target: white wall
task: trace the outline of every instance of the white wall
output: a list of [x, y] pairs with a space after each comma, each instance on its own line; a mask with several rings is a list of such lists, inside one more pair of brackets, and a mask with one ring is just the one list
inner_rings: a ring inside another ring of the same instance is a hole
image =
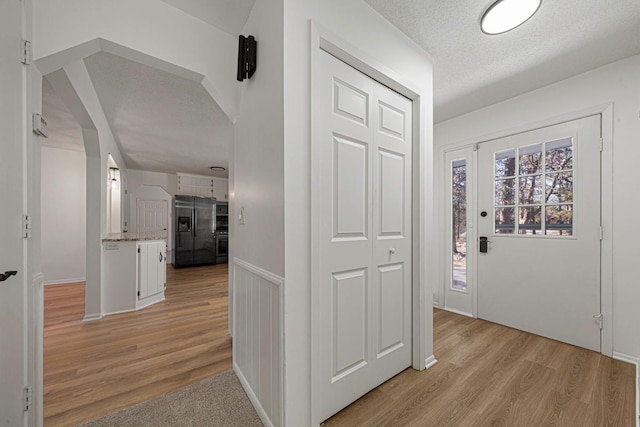
[[637, 229], [638, 225], [637, 213], [640, 209], [640, 202], [635, 174], [638, 169], [637, 162], [640, 156], [640, 54], [614, 63], [517, 97], [436, 125], [434, 131], [435, 144], [439, 147], [447, 145], [453, 146], [482, 140], [488, 135], [609, 103], [613, 103], [613, 311], [613, 349], [615, 353], [640, 359], [640, 338], [636, 328], [640, 323], [640, 287], [638, 283], [638, 271], [635, 260], [640, 259], [640, 248]]
[[[266, 425], [281, 425], [283, 402], [281, 335], [282, 286], [271, 285], [283, 282], [284, 268], [284, 167], [283, 32], [283, 0], [257, 0], [241, 34], [256, 36], [257, 43], [257, 70], [252, 78], [237, 84], [239, 96], [239, 114], [234, 130], [235, 137], [230, 156], [230, 220], [231, 274], [232, 332], [234, 339], [234, 369]], [[273, 336], [276, 340], [264, 340], [262, 327], [268, 327], [268, 336]], [[239, 224], [237, 217], [243, 207], [245, 224]], [[267, 295], [275, 304], [264, 304], [260, 297]], [[262, 278], [255, 273], [262, 272]]]
[[240, 96], [239, 114], [235, 127], [233, 186], [234, 198], [232, 202], [231, 219], [237, 219], [240, 208], [244, 207], [245, 225], [235, 225], [232, 241], [235, 257], [279, 276], [284, 276], [284, 165], [283, 60], [283, 19], [282, 0], [257, 0], [242, 33], [255, 36], [257, 41], [257, 71], [251, 79], [238, 84]]
[[[420, 146], [427, 150], [422, 164], [427, 168], [420, 182], [426, 186], [423, 193], [425, 224], [431, 227], [432, 176], [430, 175], [432, 118], [432, 65], [426, 53], [361, 0], [285, 0], [284, 11], [284, 107], [285, 127], [284, 131], [285, 211], [285, 322], [285, 366], [286, 426], [311, 425], [322, 420], [313, 419], [310, 376], [298, 373], [311, 373], [311, 327], [310, 323], [311, 273], [310, 261], [311, 239], [310, 183], [311, 145], [311, 37], [310, 20], [354, 46], [359, 54], [372, 58], [380, 65], [399, 77], [422, 90]], [[431, 296], [429, 291], [422, 302], [428, 306], [424, 321], [426, 348], [419, 349], [432, 355], [431, 320]], [[414, 236], [416, 243], [431, 240], [432, 229], [424, 229]], [[426, 252], [424, 265], [427, 270], [431, 270], [432, 257]], [[431, 278], [420, 283], [430, 288]]]
[[43, 147], [41, 154], [42, 167], [41, 172], [41, 201], [42, 217], [41, 221], [42, 239], [42, 272], [46, 284], [78, 282], [85, 280], [86, 255], [86, 161], [84, 152]]
[[120, 176], [123, 180], [127, 181], [127, 172], [124, 161], [96, 93], [83, 60], [77, 60], [46, 76], [56, 93], [65, 103], [82, 129], [85, 148], [87, 181], [86, 194], [87, 213], [86, 222], [86, 251], [87, 257], [85, 307], [85, 320], [94, 320], [102, 317], [101, 289], [102, 273], [102, 236], [108, 231], [107, 218], [108, 172], [108, 159], [110, 155], [117, 165], [121, 165]]

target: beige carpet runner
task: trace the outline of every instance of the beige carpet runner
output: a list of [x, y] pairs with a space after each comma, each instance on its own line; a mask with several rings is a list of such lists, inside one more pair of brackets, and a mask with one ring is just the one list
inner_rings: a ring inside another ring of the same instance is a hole
[[196, 427], [203, 426], [223, 426], [227, 427], [240, 426], [244, 427], [263, 426], [236, 376], [231, 370], [201, 381], [154, 399], [106, 416], [97, 420], [82, 424], [82, 427], [140, 427], [151, 426], [155, 427], [172, 426]]

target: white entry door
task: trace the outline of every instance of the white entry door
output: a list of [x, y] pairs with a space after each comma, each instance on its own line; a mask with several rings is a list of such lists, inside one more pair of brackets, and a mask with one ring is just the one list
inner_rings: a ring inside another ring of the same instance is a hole
[[22, 111], [23, 105], [22, 93], [23, 81], [20, 53], [21, 35], [21, 2], [17, 0], [0, 1], [0, 274], [11, 271], [17, 271], [16, 275], [0, 277], [0, 319], [0, 426], [22, 426], [24, 416], [22, 399], [26, 358], [25, 349], [25, 339], [26, 327], [24, 319], [26, 284], [23, 256], [24, 241], [22, 236], [23, 192], [23, 125], [24, 127]]
[[478, 236], [487, 238], [486, 251], [479, 240], [478, 269], [478, 317], [596, 351], [600, 351], [600, 161], [600, 116], [594, 116], [485, 143], [480, 146], [478, 154]]
[[322, 51], [316, 84], [317, 92], [317, 183], [319, 230], [318, 246], [320, 335], [319, 340], [319, 416], [325, 419], [385, 381], [411, 365], [411, 254], [411, 190], [412, 102], [330, 55]]
[[138, 232], [158, 232], [167, 230], [168, 220], [168, 205], [166, 200], [150, 200], [138, 199], [137, 206], [137, 228]]

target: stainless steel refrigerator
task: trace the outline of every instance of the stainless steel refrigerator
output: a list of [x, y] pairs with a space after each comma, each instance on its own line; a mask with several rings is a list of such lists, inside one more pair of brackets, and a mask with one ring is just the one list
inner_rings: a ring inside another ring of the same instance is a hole
[[181, 267], [193, 265], [216, 264], [215, 220], [216, 216], [216, 205], [215, 198], [184, 196], [175, 196], [174, 202], [175, 242], [174, 252], [175, 256], [174, 267]]

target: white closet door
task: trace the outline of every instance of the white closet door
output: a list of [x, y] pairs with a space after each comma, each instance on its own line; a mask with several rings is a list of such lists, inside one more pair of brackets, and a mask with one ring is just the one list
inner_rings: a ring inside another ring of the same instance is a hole
[[320, 395], [317, 400], [321, 418], [327, 418], [380, 384], [411, 365], [411, 194], [412, 102], [332, 56], [322, 51], [316, 84], [317, 94], [317, 159], [319, 178], [317, 192], [320, 201], [318, 263], [320, 278], [319, 288], [320, 334]]

